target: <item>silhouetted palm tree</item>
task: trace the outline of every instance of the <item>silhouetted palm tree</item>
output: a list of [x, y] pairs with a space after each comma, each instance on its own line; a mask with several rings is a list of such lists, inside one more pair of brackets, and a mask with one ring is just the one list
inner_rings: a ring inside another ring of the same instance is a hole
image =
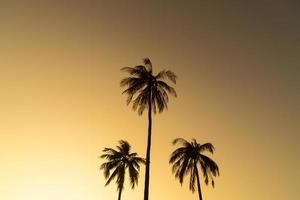
[[[141, 163], [145, 164], [145, 160], [137, 155], [137, 153], [130, 153], [130, 151], [131, 147], [127, 141], [120, 140], [119, 142], [120, 146], [117, 146], [117, 150], [110, 148], [104, 148], [103, 152], [105, 153], [101, 155], [101, 158], [108, 160], [108, 161], [102, 164], [100, 168], [100, 169], [104, 170], [104, 175], [106, 179], [108, 179], [105, 185], [106, 186], [115, 178], [117, 177], [116, 183], [118, 188], [117, 189], [119, 193], [118, 198], [118, 200], [121, 200], [121, 196], [123, 188], [124, 188], [125, 174], [126, 169], [128, 169], [129, 173], [130, 182], [132, 189], [133, 189], [138, 182], [140, 163]], [[112, 173], [110, 172], [113, 171]]]
[[167, 79], [171, 80], [175, 85], [177, 76], [173, 72], [169, 70], [165, 70], [161, 71], [156, 75], [153, 74], [152, 69], [152, 64], [149, 58], [144, 58], [144, 65], [146, 66], [141, 65], [133, 67], [125, 67], [120, 70], [128, 72], [130, 76], [126, 78], [122, 79], [120, 83], [121, 87], [126, 87], [128, 88], [122, 92], [128, 95], [127, 104], [133, 103], [133, 110], [138, 110], [139, 115], [142, 115], [144, 110], [148, 108], [148, 134], [146, 154], [145, 186], [144, 193], [144, 200], [148, 200], [149, 193], [149, 189], [150, 157], [151, 144], [152, 124], [152, 109], [155, 114], [158, 110], [159, 113], [163, 111], [167, 107], [168, 99], [168, 93], [176, 97], [177, 95], [175, 89], [169, 86], [164, 80]]
[[196, 191], [195, 190], [195, 180], [197, 180], [197, 184], [198, 190], [199, 200], [202, 200], [202, 196], [200, 184], [199, 174], [197, 165], [199, 166], [203, 173], [204, 180], [207, 186], [210, 180], [214, 188], [214, 182], [213, 177], [219, 175], [219, 169], [216, 163], [210, 158], [203, 154], [203, 152], [208, 151], [213, 154], [214, 150], [214, 146], [210, 143], [200, 144], [194, 139], [190, 142], [189, 142], [182, 138], [178, 138], [173, 141], [173, 145], [181, 142], [182, 146], [178, 148], [172, 153], [170, 158], [169, 163], [173, 165], [172, 168], [173, 173], [175, 173], [175, 177], [178, 178], [180, 183], [182, 184], [183, 180], [186, 175], [190, 174], [190, 180], [189, 187], [192, 192]]

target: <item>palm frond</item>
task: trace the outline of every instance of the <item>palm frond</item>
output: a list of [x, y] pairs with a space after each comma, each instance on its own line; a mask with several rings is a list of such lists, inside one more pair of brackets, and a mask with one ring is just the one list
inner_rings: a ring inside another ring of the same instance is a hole
[[111, 175], [109, 177], [105, 185], [105, 186], [109, 185], [112, 180], [117, 176], [120, 176], [121, 175], [120, 170], [120, 168], [123, 166], [121, 165], [120, 165], [116, 168], [115, 169]]
[[169, 101], [168, 93], [159, 85], [158, 85], [157, 89], [162, 95], [166, 102], [168, 103]]
[[152, 95], [151, 98], [151, 104], [154, 115], [155, 114], [157, 113], [157, 104], [155, 99], [155, 95]]
[[125, 67], [121, 68], [121, 72], [122, 71], [129, 73], [131, 75], [136, 76], [141, 78], [141, 77], [145, 76], [146, 73], [148, 73], [146, 68], [144, 67], [146, 66], [139, 65], [138, 66], [132, 67]]
[[129, 163], [128, 166], [129, 174], [130, 182], [132, 189], [138, 184], [138, 180], [139, 174], [138, 168], [137, 170], [132, 163]]
[[168, 108], [166, 100], [163, 95], [159, 90], [155, 89], [151, 90], [153, 91], [152, 94], [154, 99], [155, 105], [158, 108], [155, 108], [159, 110], [158, 111], [160, 114], [163, 110]]
[[141, 115], [142, 115], [144, 110], [146, 109], [144, 108], [148, 108], [148, 104], [150, 93], [150, 89], [151, 88], [147, 87], [145, 88], [144, 88], [134, 100], [133, 102], [133, 106], [132, 107], [134, 111], [138, 109], [138, 114]]
[[188, 171], [188, 167], [190, 160], [191, 159], [185, 159], [180, 166], [175, 175], [178, 178], [180, 183], [182, 184], [183, 182], [184, 177], [187, 173]]
[[174, 145], [178, 144], [179, 143], [186, 145], [184, 144], [188, 143], [188, 141], [182, 138], [177, 138], [173, 140], [172, 143]]
[[131, 162], [133, 166], [139, 170], [140, 168], [140, 164], [146, 164], [146, 162], [144, 158], [136, 157], [134, 158], [132, 158], [130, 162]]
[[137, 156], [137, 153], [133, 152], [135, 153], [130, 153], [128, 156], [133, 158]]
[[163, 79], [167, 78], [173, 82], [175, 85], [176, 83], [177, 75], [173, 72], [169, 70], [163, 70], [159, 72], [156, 76], [157, 80], [165, 80]]
[[120, 153], [115, 150], [111, 148], [105, 148], [104, 147], [103, 152], [107, 152], [107, 154], [117, 154]]
[[208, 185], [209, 181], [208, 170], [206, 166], [204, 165], [206, 164], [200, 161], [201, 170], [203, 175], [205, 184]]
[[166, 83], [163, 81], [157, 81], [158, 86], [162, 89], [165, 90], [175, 97], [177, 97], [177, 94], [174, 88], [170, 86]]
[[213, 176], [219, 176], [219, 168], [215, 161], [214, 161], [210, 158], [202, 154], [201, 154], [200, 158], [203, 162], [203, 165], [207, 168], [208, 168], [210, 172], [211, 172]]
[[190, 179], [189, 188], [193, 193], [195, 190], [195, 183], [197, 174], [196, 174], [197, 172], [195, 167], [193, 166], [191, 167], [190, 168]]
[[117, 146], [117, 147], [122, 154], [123, 155], [127, 155], [129, 152], [131, 147], [129, 143], [127, 141], [121, 140], [119, 142], [120, 146]]
[[143, 61], [146, 67], [147, 67], [147, 71], [151, 74], [152, 74], [152, 64], [149, 58], [144, 58]]
[[104, 148], [103, 152], [106, 152], [99, 157], [101, 158], [105, 158], [109, 160], [113, 160], [118, 159], [123, 155], [121, 153], [113, 149], [109, 148]]
[[120, 165], [120, 160], [114, 160], [107, 162], [103, 163], [100, 167], [101, 170], [104, 170], [104, 177], [107, 178], [110, 176], [110, 171], [115, 168], [119, 165]]
[[[143, 80], [139, 80], [140, 81], [136, 81], [134, 84], [130, 85], [129, 86], [127, 89], [122, 92], [122, 94], [127, 94], [127, 99], [126, 101], [128, 106], [132, 100], [134, 95], [140, 91], [142, 91], [146, 84]], [[124, 83], [126, 81], [125, 79]]]
[[200, 150], [199, 148], [200, 152], [208, 151], [213, 154], [215, 149], [213, 145], [210, 143], [204, 143], [206, 144], [200, 145]]
[[132, 160], [139, 164], [146, 164], [146, 160], [143, 158], [139, 157], [136, 157], [132, 158]]
[[140, 81], [142, 80], [140, 78], [132, 77], [126, 77], [128, 78], [123, 78], [120, 82], [120, 86], [122, 87], [127, 86], [131, 86], [136, 84]]
[[176, 174], [176, 173], [184, 160], [185, 159], [178, 159], [178, 161], [177, 159], [175, 163], [175, 161], [173, 162], [172, 163], [172, 173]]
[[182, 147], [180, 147], [173, 151], [170, 157], [169, 163], [171, 164], [172, 163], [179, 159], [180, 159], [185, 156], [186, 150], [186, 148]]
[[120, 165], [119, 168], [118, 176], [117, 179], [116, 183], [117, 183], [118, 190], [122, 190], [124, 186], [125, 176], [125, 167], [124, 165]]

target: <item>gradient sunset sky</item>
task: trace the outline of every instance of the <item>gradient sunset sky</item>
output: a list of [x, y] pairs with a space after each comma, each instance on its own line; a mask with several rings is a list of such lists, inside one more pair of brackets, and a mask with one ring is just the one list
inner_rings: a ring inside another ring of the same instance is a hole
[[[193, 200], [198, 197], [188, 190], [188, 180], [181, 186], [172, 174], [168, 161], [170, 153], [175, 149], [170, 143], [175, 137], [196, 138], [200, 143], [212, 142], [217, 150], [212, 157], [220, 166], [220, 177], [216, 178], [215, 188], [206, 187], [202, 181], [203, 198], [209, 200], [298, 200], [300, 193], [300, 6], [299, 0], [237, 0], [223, 1], [209, 0], [181, 1], [177, 0], [155, 1], [129, 0], [125, 1], [107, 0], [0, 0], [0, 7], [0, 191], [0, 200], [117, 200], [116, 187], [114, 183], [104, 188], [105, 180], [99, 167], [103, 160], [99, 159], [103, 147], [114, 147], [120, 139], [128, 140], [141, 156], [145, 156], [147, 128], [147, 115], [141, 117], [126, 105], [126, 96], [122, 95], [119, 82], [126, 74], [120, 72], [120, 68], [142, 64], [142, 59], [147, 56], [152, 60], [155, 72], [168, 68], [178, 74], [177, 97], [170, 100], [169, 109], [162, 114], [153, 117], [153, 138], [150, 185], [150, 200]], [[141, 170], [138, 188], [132, 191], [126, 182], [123, 200], [137, 200], [143, 197], [144, 170]]]

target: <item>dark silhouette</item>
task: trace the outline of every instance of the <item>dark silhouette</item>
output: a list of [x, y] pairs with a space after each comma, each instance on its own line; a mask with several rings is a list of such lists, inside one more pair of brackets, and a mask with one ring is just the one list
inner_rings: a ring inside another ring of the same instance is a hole
[[[110, 148], [104, 148], [103, 152], [105, 153], [101, 155], [101, 158], [108, 160], [108, 161], [102, 164], [100, 168], [102, 170], [104, 170], [104, 175], [106, 179], [108, 179], [105, 185], [106, 187], [116, 176], [117, 178], [116, 182], [118, 187], [117, 189], [119, 193], [118, 198], [118, 200], [121, 200], [121, 195], [124, 188], [125, 174], [127, 168], [129, 172], [130, 183], [133, 190], [136, 184], [137, 186], [139, 174], [140, 164], [141, 163], [145, 164], [145, 160], [137, 155], [137, 153], [130, 153], [130, 151], [131, 147], [127, 141], [120, 140], [119, 142], [120, 146], [117, 146], [117, 150]], [[112, 169], [114, 171], [111, 173]]]
[[125, 67], [120, 70], [127, 72], [130, 76], [123, 79], [120, 83], [121, 87], [126, 87], [126, 90], [123, 91], [123, 94], [127, 94], [127, 104], [133, 103], [133, 110], [138, 110], [138, 114], [142, 115], [144, 110], [148, 108], [148, 134], [146, 154], [145, 186], [144, 191], [144, 200], [148, 200], [149, 195], [150, 157], [151, 144], [152, 124], [152, 109], [155, 114], [157, 111], [160, 113], [166, 108], [167, 110], [168, 97], [168, 93], [176, 97], [177, 95], [175, 89], [171, 87], [165, 82], [163, 80], [167, 79], [171, 80], [176, 85], [176, 76], [171, 70], [166, 70], [160, 71], [157, 75], [153, 75], [152, 68], [152, 64], [149, 58], [145, 58], [144, 61], [145, 66], [142, 65], [133, 67]]
[[176, 177], [182, 185], [184, 177], [190, 173], [190, 182], [189, 187], [192, 192], [196, 191], [195, 190], [195, 182], [197, 179], [197, 186], [198, 190], [199, 200], [202, 200], [202, 195], [201, 191], [199, 174], [197, 165], [203, 173], [204, 181], [207, 186], [210, 180], [212, 185], [214, 188], [214, 182], [213, 177], [219, 176], [219, 169], [217, 165], [213, 160], [202, 153], [206, 151], [213, 153], [214, 151], [214, 146], [210, 143], [200, 144], [194, 139], [190, 142], [189, 142], [182, 138], [178, 138], [173, 141], [173, 145], [179, 143], [183, 145], [178, 148], [172, 153], [170, 158], [169, 163], [173, 165], [172, 168], [173, 174], [174, 172]]

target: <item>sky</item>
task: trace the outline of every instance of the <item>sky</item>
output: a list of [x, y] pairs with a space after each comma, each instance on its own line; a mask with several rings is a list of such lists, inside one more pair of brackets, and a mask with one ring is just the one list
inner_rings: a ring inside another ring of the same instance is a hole
[[[215, 179], [215, 189], [201, 182], [204, 199], [214, 200], [223, 199], [239, 200], [296, 199], [300, 194], [300, 148], [299, 143], [300, 122], [300, 2], [296, 0], [217, 1], [213, 0], [193, 1], [138, 1], [78, 0], [10, 1], [0, 0], [0, 151], [0, 200], [109, 200], [118, 199], [115, 184], [104, 187], [105, 180], [99, 166], [104, 161], [99, 158], [104, 147], [115, 147], [121, 138], [130, 142], [134, 151], [145, 157], [147, 129], [147, 115], [139, 116], [127, 104], [118, 82], [127, 75], [119, 71], [122, 67], [141, 65], [143, 58], [150, 57], [155, 72], [165, 69], [173, 70], [179, 78], [175, 87], [179, 97], [170, 99], [168, 110], [161, 114], [154, 116], [150, 186], [150, 200], [180, 199], [191, 200], [198, 197], [189, 191], [187, 178], [182, 186], [173, 176], [168, 161], [170, 154], [176, 148], [170, 143], [174, 138], [182, 137], [188, 140], [195, 138], [201, 143], [210, 142], [217, 148], [215, 154], [210, 156], [219, 164], [220, 176]], [[143, 199], [144, 169], [141, 169], [138, 187], [133, 192], [127, 181], [122, 199]]]

